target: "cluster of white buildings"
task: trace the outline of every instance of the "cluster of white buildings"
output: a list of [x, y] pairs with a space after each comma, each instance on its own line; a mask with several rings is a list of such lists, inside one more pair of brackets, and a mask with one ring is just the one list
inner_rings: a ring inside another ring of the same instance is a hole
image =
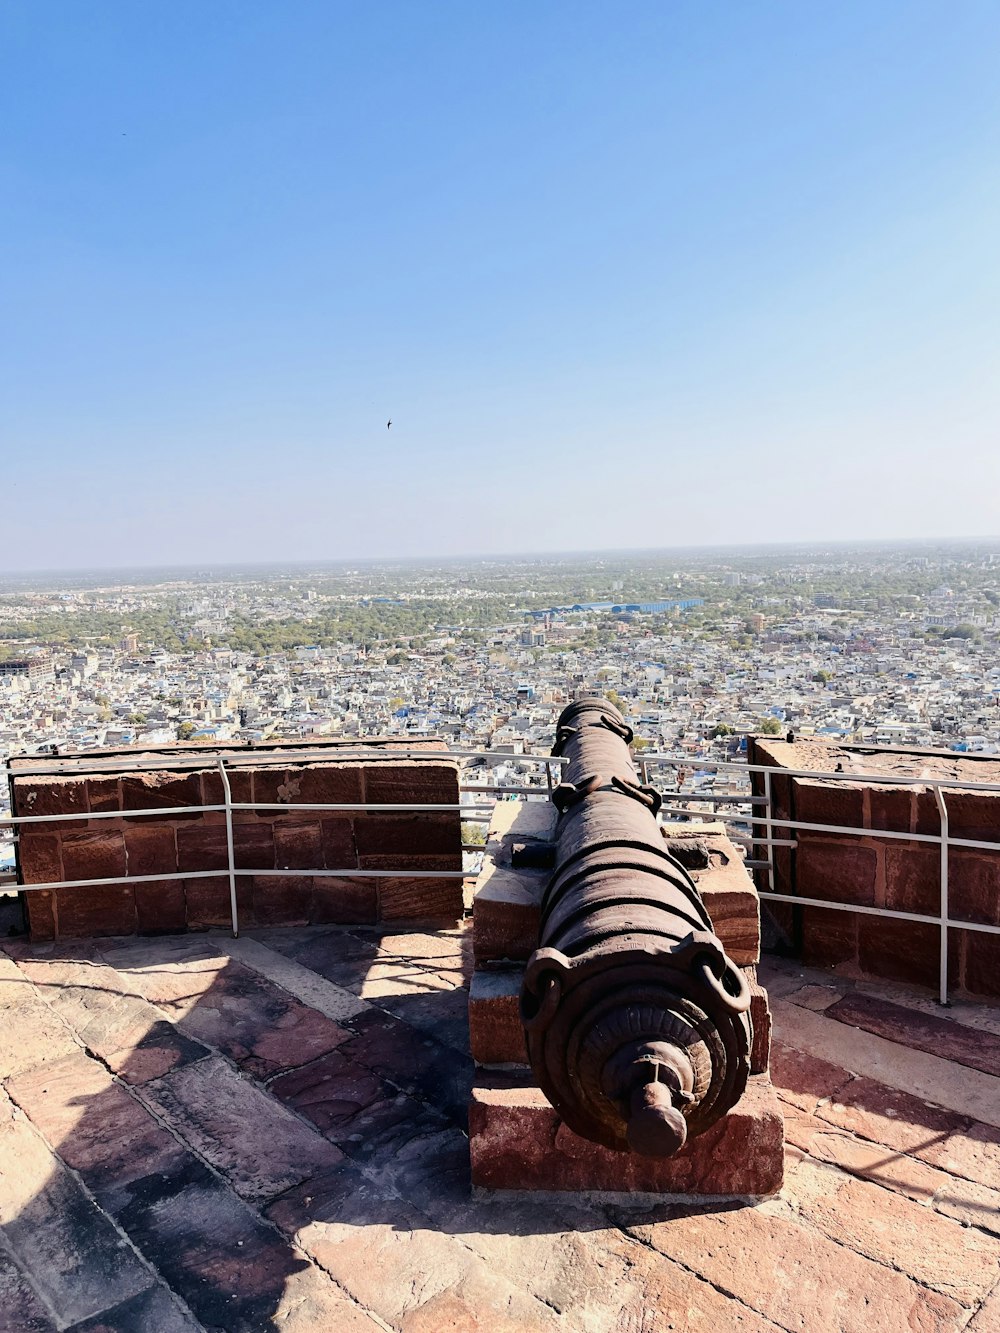
[[[509, 622], [467, 633], [460, 624], [406, 641], [320, 646], [303, 643], [292, 651], [259, 656], [222, 648], [166, 648], [129, 630], [116, 648], [27, 644], [22, 654], [36, 669], [0, 674], [0, 756], [169, 743], [182, 739], [260, 744], [272, 738], [440, 734], [456, 747], [497, 752], [496, 781], [521, 782], [524, 775], [500, 756], [549, 751], [559, 709], [580, 691], [612, 692], [626, 711], [642, 747], [691, 757], [720, 758], [737, 753], [742, 732], [761, 729], [879, 744], [1000, 752], [1000, 614], [981, 578], [974, 593], [942, 584], [924, 597], [897, 597], [891, 609], [837, 604], [836, 597], [789, 594], [787, 569], [775, 594], [766, 575], [720, 570], [715, 577], [720, 599], [713, 603], [713, 578], [700, 580], [698, 612], [628, 613], [617, 619], [605, 609], [529, 618], [512, 603]], [[245, 614], [288, 619], [288, 597], [272, 592], [208, 583], [184, 601], [188, 621], [221, 632], [235, 605]], [[178, 594], [173, 587], [123, 591], [119, 599], [123, 618]], [[81, 594], [51, 594], [44, 606], [71, 612]], [[733, 590], [748, 584], [753, 592], [737, 605]], [[0, 840], [0, 866], [12, 853]], [[441, 591], [443, 623], [451, 610]]]

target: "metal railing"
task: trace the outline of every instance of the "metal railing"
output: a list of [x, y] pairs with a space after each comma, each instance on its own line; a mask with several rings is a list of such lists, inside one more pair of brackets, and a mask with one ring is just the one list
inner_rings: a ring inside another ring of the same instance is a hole
[[[12, 815], [0, 817], [0, 829], [12, 829], [15, 844], [20, 842], [20, 827], [96, 821], [183, 817], [197, 814], [224, 813], [228, 862], [225, 868], [25, 883], [18, 854], [17, 891], [50, 893], [61, 889], [133, 885], [228, 876], [232, 933], [238, 938], [239, 924], [236, 884], [238, 877], [288, 877], [372, 879], [474, 879], [476, 871], [348, 868], [251, 868], [236, 866], [234, 812], [243, 812], [396, 814], [407, 813], [455, 813], [461, 823], [490, 823], [495, 803], [383, 802], [356, 802], [234, 801], [229, 774], [247, 770], [280, 769], [297, 764], [351, 760], [371, 764], [374, 759], [437, 762], [489, 758], [504, 764], [533, 764], [545, 767], [545, 787], [526, 784], [460, 783], [458, 793], [522, 798], [527, 795], [546, 796], [554, 786], [553, 769], [558, 771], [568, 760], [548, 755], [500, 755], [492, 751], [468, 751], [393, 749], [383, 744], [376, 750], [338, 748], [324, 753], [314, 748], [303, 750], [241, 750], [219, 755], [210, 747], [188, 753], [149, 755], [130, 763], [109, 755], [44, 759], [34, 763], [19, 761], [8, 771], [11, 778], [42, 776], [115, 776], [158, 771], [181, 772], [218, 772], [223, 792], [223, 802], [98, 811], [68, 811], [44, 815]], [[482, 846], [462, 843], [461, 851], [482, 852]]]
[[[738, 826], [731, 831], [733, 840], [753, 849], [768, 848], [765, 858], [747, 858], [746, 865], [767, 872], [768, 888], [760, 893], [761, 900], [935, 925], [940, 931], [939, 1003], [949, 1005], [949, 932], [954, 929], [1000, 935], [1000, 926], [951, 917], [949, 908], [950, 848], [962, 848], [991, 851], [1000, 856], [1000, 809], [998, 805], [998, 840], [994, 841], [956, 837], [950, 833], [947, 791], [990, 793], [1000, 799], [1000, 784], [918, 776], [800, 769], [645, 752], [638, 759], [643, 782], [649, 784], [651, 768], [665, 767], [739, 775], [749, 780], [752, 773], [761, 775], [762, 796], [749, 789], [745, 793], [671, 790], [663, 791], [665, 801], [746, 806], [747, 810], [725, 815], [713, 812], [724, 823]], [[798, 848], [798, 839], [774, 835], [787, 831], [825, 833], [871, 839], [935, 844], [940, 847], [939, 884], [939, 911], [937, 915], [909, 912], [888, 907], [838, 902], [776, 891], [773, 847]], [[938, 833], [922, 833], [810, 822], [775, 814], [771, 784], [774, 777], [859, 785], [912, 786], [933, 793], [940, 821]], [[691, 817], [690, 805], [664, 804], [660, 812]], [[748, 826], [751, 832], [744, 834], [739, 826]]]

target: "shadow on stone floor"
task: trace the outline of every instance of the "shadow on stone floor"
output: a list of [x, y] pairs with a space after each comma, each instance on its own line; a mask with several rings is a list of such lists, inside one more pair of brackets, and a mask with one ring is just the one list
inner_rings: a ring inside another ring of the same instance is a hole
[[[225, 937], [193, 935], [78, 942], [33, 948], [20, 940], [5, 941], [24, 985], [75, 1035], [34, 1065], [29, 1058], [6, 1081], [10, 1097], [59, 1157], [48, 1156], [19, 1116], [11, 1122], [12, 1147], [27, 1162], [17, 1211], [3, 1220], [8, 1249], [44, 1300], [36, 1315], [15, 1327], [95, 1329], [189, 1330], [190, 1320], [156, 1280], [157, 1274], [206, 1328], [232, 1330], [351, 1328], [362, 1313], [343, 1293], [377, 1310], [379, 1284], [406, 1279], [406, 1265], [484, 1266], [461, 1235], [529, 1236], [608, 1227], [606, 1212], [568, 1197], [542, 1206], [535, 1200], [471, 1197], [465, 1110], [472, 1076], [465, 1014], [469, 964], [465, 942], [441, 952], [439, 938], [330, 928], [318, 931], [257, 932], [268, 944], [358, 996], [367, 996], [359, 1012], [337, 1024], [224, 952]], [[392, 1235], [410, 1240], [396, 1274], [363, 1271]]]

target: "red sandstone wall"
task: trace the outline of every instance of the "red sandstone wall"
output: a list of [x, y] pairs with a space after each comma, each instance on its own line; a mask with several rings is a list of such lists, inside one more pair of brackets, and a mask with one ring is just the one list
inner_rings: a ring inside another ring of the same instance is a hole
[[[933, 792], [917, 787], [827, 783], [781, 775], [780, 767], [814, 767], [796, 762], [788, 752], [794, 747], [751, 737], [748, 760], [778, 768], [771, 780], [775, 815], [813, 823], [853, 826], [872, 831], [868, 836], [854, 836], [776, 829], [773, 836], [797, 838], [796, 850], [773, 848], [776, 892], [932, 915], [940, 910], [940, 854], [938, 844], [878, 839], [877, 830], [938, 834], [941, 824]], [[817, 908], [771, 906], [766, 908], [798, 948], [802, 961], [934, 988], [938, 985], [940, 934], [936, 926]], [[997, 851], [950, 848], [949, 913], [953, 919], [1000, 925], [1000, 796], [955, 790], [946, 794], [951, 837], [997, 841]], [[954, 928], [949, 935], [949, 971], [951, 987], [975, 995], [1000, 996], [1000, 936]], [[767, 872], [757, 871], [758, 888], [767, 889]], [[753, 789], [763, 793], [763, 779], [757, 776]]]
[[[21, 825], [18, 859], [22, 883], [152, 874], [174, 876], [158, 882], [25, 893], [31, 938], [172, 932], [228, 925], [231, 919], [225, 815], [221, 812], [112, 819], [88, 818], [95, 812], [176, 808], [224, 801], [218, 769], [49, 777], [18, 774], [14, 763], [10, 778], [15, 815], [65, 814], [71, 817], [57, 824]], [[319, 877], [307, 873], [314, 869], [462, 870], [460, 815], [456, 812], [401, 813], [300, 812], [234, 811], [234, 861], [237, 868], [259, 869], [264, 873], [236, 878], [240, 926], [318, 923], [374, 923], [421, 919], [452, 923], [463, 913], [462, 879]], [[443, 756], [441, 762], [397, 760], [374, 752], [372, 760], [341, 762], [328, 759], [230, 770], [232, 798], [235, 802], [458, 804], [458, 765]], [[218, 877], [191, 879], [185, 872], [219, 870]], [[303, 871], [300, 876], [267, 875], [276, 868]]]

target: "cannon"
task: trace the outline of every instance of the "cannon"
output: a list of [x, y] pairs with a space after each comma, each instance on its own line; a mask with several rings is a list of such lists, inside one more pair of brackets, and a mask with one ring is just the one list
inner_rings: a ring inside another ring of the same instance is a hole
[[560, 714], [553, 753], [569, 760], [551, 797], [558, 810], [554, 870], [543, 895], [538, 946], [526, 967], [519, 1005], [530, 1063], [543, 1092], [571, 1131], [611, 1149], [667, 1158], [714, 1123], [741, 1098], [749, 1075], [750, 993], [746, 976], [726, 955], [689, 873], [667, 850], [657, 819], [661, 795], [640, 781], [628, 750], [633, 737], [620, 712], [604, 697], [584, 697]]

